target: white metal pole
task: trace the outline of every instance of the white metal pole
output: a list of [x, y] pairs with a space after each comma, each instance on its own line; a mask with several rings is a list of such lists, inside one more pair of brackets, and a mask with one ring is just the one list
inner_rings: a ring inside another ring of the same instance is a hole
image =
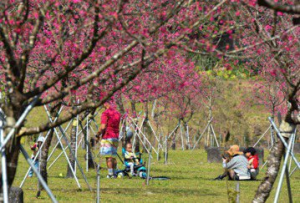
[[28, 163], [32, 168], [38, 179], [49, 196], [51, 198], [52, 202], [57, 203], [57, 201], [54, 196], [51, 190], [50, 189], [47, 184], [42, 177], [35, 167], [31, 159], [24, 148], [22, 147], [24, 146], [20, 145], [20, 150]]
[[[294, 152], [294, 147], [297, 133], [297, 131], [295, 131], [295, 139], [293, 139], [293, 141], [291, 151]], [[291, 168], [292, 162], [292, 157], [290, 157], [290, 161], [289, 165], [290, 166], [288, 167], [290, 172]]]
[[168, 136], [166, 136], [165, 139], [165, 160], [164, 164], [167, 164], [168, 162]]
[[271, 127], [271, 124], [267, 129], [257, 141], [253, 146], [254, 148], [256, 146], [265, 135]]
[[194, 145], [193, 149], [191, 150], [194, 150], [196, 146], [201, 139], [209, 125], [212, 120], [206, 125], [206, 126], [202, 133]]
[[211, 124], [211, 129], [215, 139], [217, 146], [218, 148], [219, 146], [219, 144], [213, 127]]
[[[1, 159], [2, 177], [2, 183], [3, 195], [3, 199], [4, 203], [8, 203], [8, 192], [7, 175], [7, 165], [6, 160], [5, 147], [3, 147], [1, 151]], [[4, 124], [4, 120], [0, 120], [0, 144], [1, 146], [4, 140], [4, 129], [3, 131]], [[3, 119], [5, 119], [4, 117]]]
[[284, 176], [286, 171], [285, 171], [287, 166], [288, 158], [291, 150], [292, 142], [293, 144], [294, 134], [292, 134], [290, 138], [289, 143], [287, 150], [285, 160], [284, 158], [284, 163], [282, 169], [279, 181], [276, 192], [275, 196], [274, 203], [277, 203], [278, 201], [278, 200], [280, 193], [283, 181]]
[[[279, 138], [282, 142], [284, 144], [285, 148], [288, 148], [288, 146], [286, 142], [281, 134], [279, 130], [272, 119], [272, 118], [269, 117], [269, 120], [273, 126], [275, 130], [276, 131]], [[291, 155], [295, 163], [300, 170], [300, 165], [297, 159], [292, 151], [290, 151], [290, 155]]]
[[236, 203], [239, 203], [240, 201], [240, 185], [238, 180], [236, 183], [236, 194], [237, 192], [236, 197]]
[[[19, 187], [22, 188], [23, 184], [24, 184], [27, 177], [31, 169], [31, 167], [29, 167], [26, 174], [25, 175], [22, 182], [21, 183]], [[33, 160], [33, 162], [35, 162], [40, 153], [40, 151], [39, 149]], [[46, 135], [45, 139], [46, 141], [50, 133], [50, 131], [48, 131]], [[43, 147], [45, 142], [43, 142], [40, 148], [42, 148]]]
[[0, 149], [0, 151], [4, 148], [7, 143], [14, 134], [16, 129], [19, 128], [28, 114], [32, 109], [36, 103], [39, 97], [40, 96], [35, 96], [33, 100], [27, 107], [15, 125], [10, 131], [1, 144]]
[[95, 202], [100, 203], [100, 167], [97, 163], [97, 201]]
[[[67, 160], [67, 161], [72, 173], [79, 188], [81, 188], [81, 186], [78, 180], [74, 170], [71, 163], [70, 162], [68, 156], [60, 139], [59, 138], [58, 132], [57, 132], [56, 128], [52, 128], [54, 129], [54, 132], [58, 140], [60, 145]], [[45, 104], [44, 107], [48, 116], [48, 117], [51, 123], [52, 122], [53, 122], [52, 118], [51, 118], [48, 110]], [[61, 131], [63, 137], [65, 135], [61, 126], [59, 126], [60, 131]], [[69, 145], [68, 147], [70, 148]], [[76, 156], [75, 159], [76, 161]]]
[[149, 157], [148, 158], [148, 162], [147, 177], [147, 185], [149, 185], [150, 174], [151, 162], [151, 156], [152, 148], [150, 148]]
[[86, 134], [86, 138], [85, 142], [86, 146], [85, 149], [86, 147], [86, 171], [88, 172], [89, 155], [88, 151], [89, 152], [88, 140], [89, 138], [89, 119], [87, 115], [86, 122], [87, 120]]
[[[77, 143], [78, 139], [79, 123], [79, 115], [77, 115], [76, 118], [77, 123], [75, 124], [77, 124], [76, 127], [75, 143], [75, 157], [78, 157], [78, 141]], [[76, 175], [77, 166], [75, 163], [74, 168], [74, 169]]]
[[186, 124], [186, 129], [187, 143], [187, 144], [189, 151], [191, 147], [190, 144], [189, 130], [189, 126], [187, 125]]
[[183, 138], [183, 134], [182, 130], [183, 132], [182, 128], [182, 124], [180, 124], [180, 130], [181, 142], [183, 152], [185, 150], [184, 147], [185, 149], [184, 144]]

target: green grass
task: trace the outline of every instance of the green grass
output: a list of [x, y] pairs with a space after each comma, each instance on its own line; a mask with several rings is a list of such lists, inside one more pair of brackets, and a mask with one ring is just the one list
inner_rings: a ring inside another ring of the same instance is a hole
[[[186, 151], [176, 150], [178, 151], [170, 151], [169, 158], [169, 162], [166, 166], [162, 160], [157, 162], [154, 156], [151, 167], [151, 176], [168, 176], [172, 180], [160, 181], [156, 180], [150, 181], [149, 187], [145, 184], [145, 180], [139, 178], [109, 179], [104, 178], [108, 172], [104, 169], [101, 170], [101, 198], [102, 202], [177, 202], [228, 202], [226, 181], [213, 181], [212, 179], [222, 173], [221, 164], [215, 163], [207, 163], [206, 158], [206, 153], [204, 150]], [[66, 174], [67, 166], [67, 162], [62, 157], [53, 167], [49, 172], [49, 186], [59, 202], [95, 202], [96, 196], [96, 192], [90, 192], [78, 170], [76, 171], [83, 190], [78, 190], [75, 180], [59, 177], [60, 173]], [[25, 202], [51, 202], [45, 191], [43, 191], [40, 199], [35, 198], [36, 193], [37, 183], [36, 177], [27, 179], [23, 187], [25, 199]], [[240, 183], [240, 202], [251, 202], [260, 181], [244, 181]], [[297, 170], [292, 177], [291, 182], [294, 202], [300, 202], [300, 174]], [[28, 167], [24, 158], [20, 154], [19, 164], [14, 186], [19, 186]], [[91, 186], [96, 190], [96, 174], [95, 170], [91, 170], [85, 173]], [[286, 184], [285, 180], [280, 197], [279, 202], [288, 202]], [[84, 156], [84, 152], [81, 148], [79, 151], [79, 160], [85, 172]], [[270, 197], [267, 202], [272, 202], [274, 198], [275, 190], [278, 184], [276, 184]], [[236, 183], [233, 181], [228, 181], [229, 189], [233, 191]], [[258, 178], [262, 179], [265, 169], [262, 169]], [[143, 159], [148, 160], [145, 153]], [[101, 166], [105, 167], [104, 162]], [[119, 159], [117, 163], [121, 164]], [[55, 153], [60, 153], [60, 150]]]

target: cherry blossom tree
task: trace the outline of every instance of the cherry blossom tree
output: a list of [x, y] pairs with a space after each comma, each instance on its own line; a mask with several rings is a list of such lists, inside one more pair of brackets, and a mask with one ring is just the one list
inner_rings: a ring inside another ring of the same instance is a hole
[[[287, 103], [285, 114], [283, 116], [279, 129], [287, 141], [293, 132], [296, 126], [300, 124], [299, 109], [300, 83], [299, 38], [300, 30], [299, 26], [294, 25], [290, 15], [279, 12], [284, 10], [273, 7], [274, 11], [267, 8], [263, 7], [258, 7], [255, 1], [251, 0], [239, 3], [240, 7], [239, 12], [236, 18], [243, 19], [244, 22], [248, 22], [240, 34], [242, 38], [240, 42], [242, 47], [226, 53], [228, 57], [237, 56], [241, 53], [253, 59], [246, 63], [257, 74], [263, 78], [267, 77], [278, 82], [283, 92], [283, 96]], [[268, 168], [264, 179], [258, 188], [253, 202], [265, 202], [269, 196], [280, 168], [281, 158], [284, 152], [284, 145], [279, 139], [272, 150], [268, 159]], [[290, 1], [283, 1], [288, 7], [297, 8], [297, 5]], [[260, 5], [264, 2], [272, 2], [270, 1], [257, 1]], [[266, 7], [272, 8], [271, 5]], [[255, 58], [252, 56], [258, 56]], [[267, 5], [264, 3], [263, 6]], [[283, 98], [278, 99], [282, 100]]]
[[[89, 109], [94, 109], [100, 106], [113, 95], [127, 85], [139, 75], [144, 73], [154, 65], [165, 64], [163, 58], [173, 59], [176, 54], [184, 51], [197, 52], [208, 55], [217, 53], [216, 37], [232, 29], [232, 25], [229, 14], [233, 12], [226, 0], [205, 2], [184, 0], [172, 2], [168, 1], [131, 1], [123, 0], [105, 1], [93, 0], [89, 1], [75, 0], [40, 0], [36, 1], [20, 0], [3, 0], [0, 5], [1, 12], [0, 17], [0, 71], [1, 80], [5, 85], [4, 91], [8, 101], [3, 107], [6, 118], [5, 134], [15, 124], [30, 103], [39, 106], [70, 100], [70, 90], [76, 90], [78, 95], [83, 97], [76, 108], [70, 108], [68, 112], [54, 122], [45, 121], [38, 126], [29, 128], [25, 128], [23, 123], [17, 127], [15, 135], [6, 145], [8, 168], [8, 182], [10, 186], [14, 179], [17, 166], [21, 137], [45, 131], [58, 126]], [[105, 96], [99, 99], [99, 92], [105, 92]]]

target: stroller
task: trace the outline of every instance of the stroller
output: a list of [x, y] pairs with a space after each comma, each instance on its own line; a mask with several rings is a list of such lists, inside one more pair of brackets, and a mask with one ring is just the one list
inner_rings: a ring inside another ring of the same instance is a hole
[[[141, 157], [142, 153], [138, 153], [136, 154], [138, 158], [139, 164], [134, 164], [134, 173], [141, 178], [146, 179], [147, 177], [147, 170], [144, 163], [142, 158]], [[130, 177], [130, 167], [127, 160], [124, 158], [124, 161], [125, 169], [116, 171], [116, 174], [118, 178], [124, 178], [122, 177], [126, 176]], [[126, 149], [122, 148], [122, 153], [123, 157], [125, 157], [125, 150]]]

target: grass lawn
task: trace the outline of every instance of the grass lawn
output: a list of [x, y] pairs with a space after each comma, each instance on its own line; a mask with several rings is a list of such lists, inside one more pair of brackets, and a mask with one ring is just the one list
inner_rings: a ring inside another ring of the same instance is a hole
[[[107, 170], [101, 169], [101, 202], [202, 202], [228, 202], [227, 187], [227, 183], [230, 192], [234, 190], [236, 182], [232, 181], [213, 181], [212, 179], [223, 172], [220, 164], [206, 162], [206, 152], [203, 150], [187, 151], [175, 150], [177, 151], [170, 151], [169, 158], [169, 164], [165, 165], [162, 160], [158, 162], [154, 157], [151, 167], [151, 176], [167, 176], [171, 178], [170, 180], [161, 181], [157, 180], [150, 181], [149, 186], [145, 185], [145, 180], [138, 178], [110, 179], [106, 179]], [[67, 168], [67, 161], [62, 156], [49, 172], [49, 185], [54, 194], [59, 202], [95, 202], [96, 196], [96, 192], [90, 192], [79, 171], [76, 172], [83, 190], [79, 190], [74, 179], [67, 179], [58, 175], [61, 173], [66, 174]], [[23, 186], [25, 202], [51, 202], [45, 191], [42, 192], [41, 198], [37, 199], [36, 196], [37, 180], [35, 176], [32, 178], [28, 178]], [[240, 183], [240, 202], [251, 202], [260, 181], [245, 181]], [[291, 179], [293, 197], [294, 202], [300, 202], [300, 172], [296, 171]], [[20, 155], [17, 174], [14, 182], [14, 186], [19, 186], [28, 168], [24, 158]], [[95, 170], [91, 170], [85, 173], [91, 186], [96, 190], [96, 174]], [[280, 197], [279, 202], [288, 202], [286, 184], [285, 180]], [[84, 152], [81, 148], [79, 151], [79, 160], [85, 172], [84, 156]], [[275, 191], [277, 184], [276, 184], [267, 202], [273, 202]], [[260, 171], [259, 179], [261, 180], [265, 172], [265, 168]], [[144, 154], [144, 160], [148, 160], [146, 154]], [[59, 150], [55, 153], [57, 154], [62, 150]], [[103, 162], [101, 166], [105, 167]]]

